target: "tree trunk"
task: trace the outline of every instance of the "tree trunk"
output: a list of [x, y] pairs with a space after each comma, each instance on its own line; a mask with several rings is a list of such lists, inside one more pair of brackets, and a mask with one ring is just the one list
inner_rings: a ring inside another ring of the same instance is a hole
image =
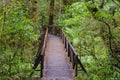
[[49, 21], [49, 25], [53, 25], [54, 23], [54, 0], [50, 0], [50, 8]]
[[3, 2], [3, 18], [2, 23], [1, 36], [1, 40], [2, 38], [2, 33], [4, 30], [5, 23], [6, 19], [6, 13], [5, 8], [6, 10], [7, 1], [5, 0]]

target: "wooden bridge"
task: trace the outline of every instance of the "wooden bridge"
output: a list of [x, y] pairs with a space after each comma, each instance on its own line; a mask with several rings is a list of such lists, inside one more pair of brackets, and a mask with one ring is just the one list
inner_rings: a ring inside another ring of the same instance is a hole
[[[31, 74], [32, 75], [34, 71], [41, 71], [40, 72], [40, 77], [37, 79], [40, 80], [42, 78], [44, 78], [46, 80], [74, 80], [74, 77], [77, 76], [77, 75], [79, 71], [83, 71], [86, 75], [87, 73], [87, 72], [83, 66], [80, 60], [78, 55], [75, 51], [71, 44], [66, 37], [63, 31], [61, 31], [63, 30], [57, 27], [56, 29], [55, 27], [53, 28], [49, 26], [47, 26], [42, 36], [42, 39], [39, 45], [38, 52], [36, 56], [36, 57], [33, 69], [34, 70]], [[36, 70], [36, 69], [39, 64], [40, 66], [40, 70]]]

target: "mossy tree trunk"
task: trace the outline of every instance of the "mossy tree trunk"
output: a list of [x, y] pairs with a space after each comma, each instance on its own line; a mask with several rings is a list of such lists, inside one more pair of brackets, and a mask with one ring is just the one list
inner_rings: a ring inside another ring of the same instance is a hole
[[49, 25], [53, 25], [54, 23], [54, 3], [55, 1], [54, 0], [50, 0], [50, 6], [49, 19]]
[[3, 8], [3, 16], [2, 23], [1, 36], [0, 36], [2, 40], [2, 33], [4, 30], [6, 18], [6, 13], [5, 8], [6, 10], [7, 1], [5, 0], [3, 0], [2, 4]]

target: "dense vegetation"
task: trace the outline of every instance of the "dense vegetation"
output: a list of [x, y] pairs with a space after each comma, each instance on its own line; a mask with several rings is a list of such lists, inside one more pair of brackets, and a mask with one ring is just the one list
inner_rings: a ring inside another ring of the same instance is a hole
[[[54, 17], [54, 22], [53, 20], [54, 25], [61, 26], [62, 26], [63, 30], [66, 32], [67, 36], [79, 54], [81, 60], [87, 71], [89, 75], [90, 76], [86, 76], [84, 73], [80, 72], [77, 78], [79, 80], [119, 80], [120, 78], [120, 23], [120, 1], [118, 0], [54, 0], [19, 0], [3, 0], [1, 1], [0, 2], [0, 80], [25, 80], [29, 75], [32, 69], [34, 57], [36, 53], [40, 37], [40, 31], [44, 25], [50, 24], [51, 22], [49, 21], [50, 17], [49, 13], [52, 13]], [[54, 10], [51, 10], [49, 6], [50, 2], [54, 1], [54, 5], [52, 5]], [[39, 75], [39, 71], [36, 75], [37, 76]], [[53, 11], [55, 12], [50, 12]]]
[[120, 18], [119, 20], [120, 14], [119, 16], [120, 8], [119, 3], [118, 1], [110, 0], [101, 0], [101, 2], [98, 0], [86, 0], [84, 1], [76, 2], [68, 5], [65, 9], [65, 11], [58, 20], [59, 24], [62, 26], [63, 26], [64, 31], [66, 32], [69, 38], [76, 49], [80, 56], [81, 60], [86, 68], [89, 74], [89, 77], [84, 76], [83, 74], [79, 74], [79, 78], [77, 79], [90, 80], [110, 80], [114, 79], [119, 80], [120, 78], [120, 69], [119, 71], [120, 65], [120, 41], [119, 43], [120, 35], [119, 37], [120, 31]]
[[37, 45], [36, 42], [37, 41], [39, 36], [38, 31], [36, 31], [38, 27], [36, 27], [38, 26], [33, 24], [37, 24], [37, 19], [35, 19], [35, 17], [36, 15], [32, 13], [32, 9], [29, 7], [33, 7], [32, 4], [32, 2], [29, 2], [29, 5], [26, 5], [27, 1], [21, 0], [4, 0], [2, 1], [4, 2], [0, 1], [1, 5], [0, 3], [0, 80], [19, 80], [24, 78], [28, 76], [29, 72], [31, 71], [31, 67], [33, 59], [33, 56], [35, 53]]

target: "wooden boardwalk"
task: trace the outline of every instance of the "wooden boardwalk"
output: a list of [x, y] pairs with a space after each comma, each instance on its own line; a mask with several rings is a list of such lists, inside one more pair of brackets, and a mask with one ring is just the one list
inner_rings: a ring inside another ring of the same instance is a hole
[[64, 46], [64, 45], [60, 37], [59, 37], [49, 34], [48, 36], [47, 47], [45, 52], [46, 56], [45, 54], [45, 59], [43, 73], [43, 78], [45, 78], [45, 80], [73, 80], [72, 74], [73, 72], [73, 70], [70, 66], [69, 62], [67, 58], [67, 54], [65, 49]]
[[[83, 71], [86, 75], [88, 75], [86, 70], [82, 64], [77, 53], [75, 51], [73, 47], [66, 37], [65, 34], [62, 29], [59, 28], [55, 30], [59, 31], [59, 33], [56, 33], [56, 35], [49, 34], [49, 30], [48, 30], [49, 28], [47, 27], [43, 35], [42, 34], [41, 42], [40, 42], [38, 50], [35, 61], [33, 68], [33, 70], [30, 75], [31, 77], [35, 70], [36, 71], [40, 71], [40, 77], [37, 78], [37, 80], [74, 80], [75, 77], [77, 77], [79, 71]], [[36, 69], [39, 64], [40, 66], [40, 70], [38, 70]]]

